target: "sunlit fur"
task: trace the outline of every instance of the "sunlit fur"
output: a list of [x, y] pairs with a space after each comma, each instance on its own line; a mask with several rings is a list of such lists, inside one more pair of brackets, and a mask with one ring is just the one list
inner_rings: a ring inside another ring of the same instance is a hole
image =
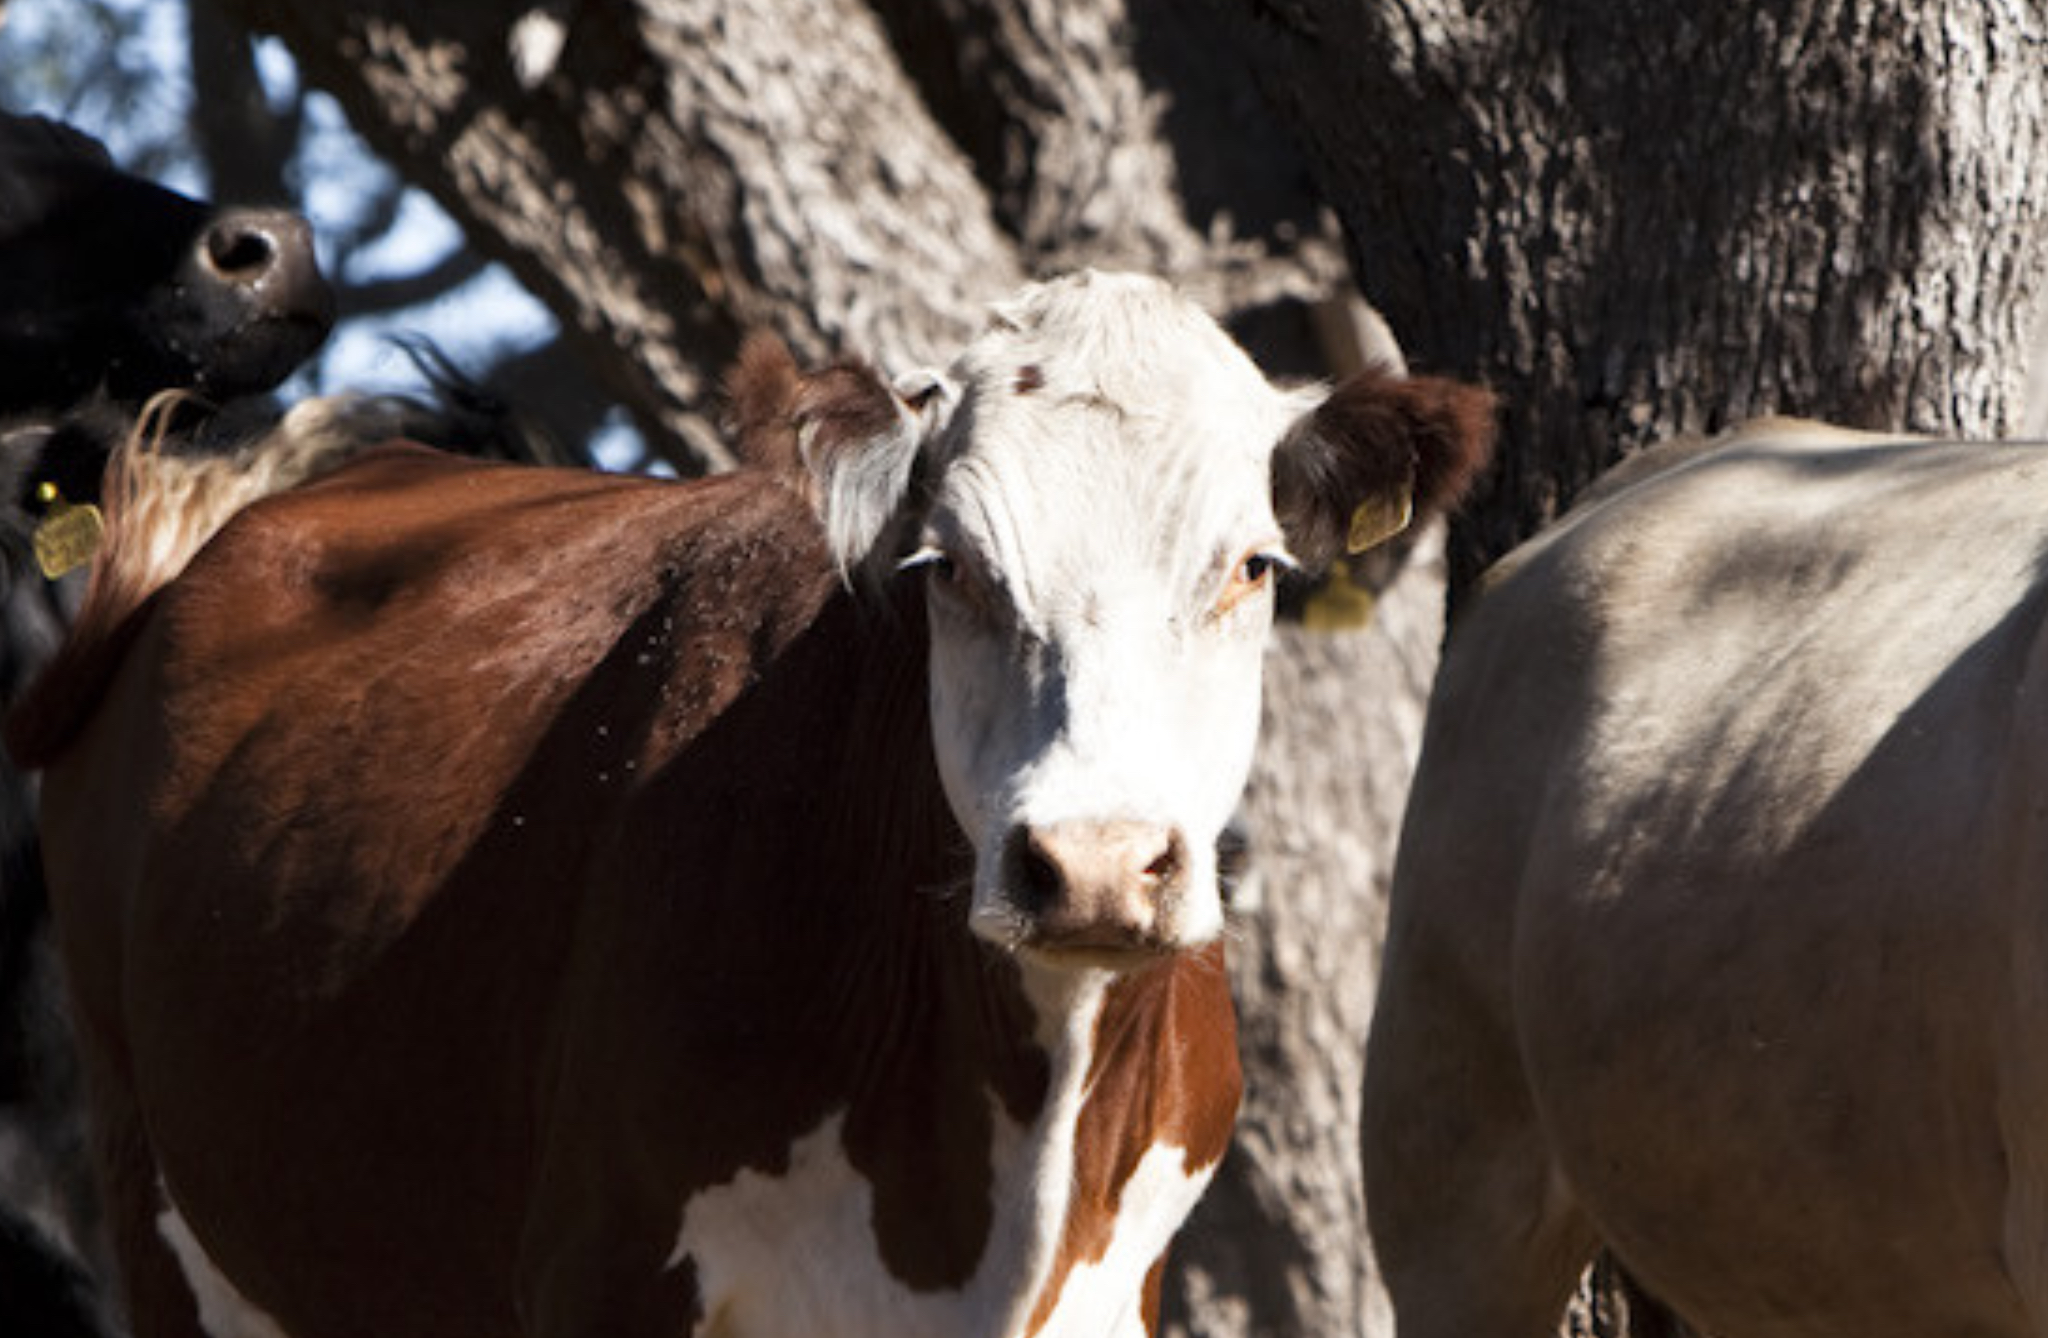
[[254, 500], [286, 490], [339, 466], [368, 446], [401, 434], [404, 402], [357, 396], [327, 397], [305, 401], [231, 452], [199, 453], [162, 449], [179, 394], [172, 392], [154, 398], [139, 419], [131, 442], [114, 456], [106, 486], [111, 505], [129, 512], [129, 520], [113, 531], [110, 546], [99, 562], [112, 578], [152, 591], [175, 577], [221, 525]]

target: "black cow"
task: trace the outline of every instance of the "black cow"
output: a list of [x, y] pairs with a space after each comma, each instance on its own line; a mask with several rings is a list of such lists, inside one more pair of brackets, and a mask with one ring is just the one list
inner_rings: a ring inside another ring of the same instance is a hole
[[322, 341], [333, 321], [334, 301], [315, 261], [310, 230], [299, 216], [279, 210], [217, 209], [118, 170], [98, 142], [48, 119], [0, 115], [0, 323], [0, 409], [68, 408], [99, 391], [132, 403], [168, 387], [190, 388], [216, 401], [271, 388], [297, 367]]
[[[271, 389], [320, 345], [333, 321], [334, 297], [319, 272], [305, 220], [279, 210], [217, 209], [118, 170], [103, 145], [71, 128], [45, 119], [0, 112], [0, 700], [11, 699], [48, 657], [75, 601], [74, 581], [46, 582], [27, 563], [32, 533], [58, 506], [95, 502], [107, 451], [130, 431], [143, 405], [162, 390], [191, 392], [184, 415]], [[87, 1179], [77, 1152], [69, 1061], [55, 989], [42, 959], [46, 908], [34, 831], [34, 791], [26, 778], [0, 757], [0, 1130], [12, 1135], [17, 1152], [0, 1177], [0, 1192], [47, 1194], [81, 1246], [90, 1243], [92, 1211]], [[57, 1255], [13, 1205], [0, 1201], [0, 1333], [87, 1334], [102, 1331], [77, 1268]]]

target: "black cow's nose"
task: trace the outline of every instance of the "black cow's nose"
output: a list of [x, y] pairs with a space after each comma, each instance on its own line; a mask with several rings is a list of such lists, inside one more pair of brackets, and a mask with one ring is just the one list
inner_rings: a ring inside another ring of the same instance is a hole
[[311, 229], [302, 218], [285, 210], [224, 210], [205, 228], [199, 240], [196, 258], [204, 275], [244, 295], [262, 315], [330, 325], [334, 314], [334, 295], [319, 270]]
[[204, 239], [207, 258], [216, 274], [233, 282], [256, 282], [277, 259], [279, 245], [274, 229], [241, 218], [217, 223], [207, 229]]

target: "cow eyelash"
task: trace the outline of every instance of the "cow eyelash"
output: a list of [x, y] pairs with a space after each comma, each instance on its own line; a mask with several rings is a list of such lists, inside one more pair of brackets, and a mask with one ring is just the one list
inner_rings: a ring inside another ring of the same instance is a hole
[[957, 566], [950, 554], [936, 546], [928, 545], [920, 548], [899, 562], [896, 569], [900, 573], [919, 571], [928, 571], [943, 581], [951, 582], [957, 576]]
[[951, 598], [980, 612], [986, 612], [990, 601], [980, 571], [971, 560], [963, 561], [956, 559], [952, 553], [935, 545], [926, 545], [899, 564], [898, 571], [923, 571]]
[[898, 564], [898, 571], [924, 571], [929, 573], [929, 585], [954, 612], [963, 614], [980, 623], [993, 626], [1006, 622], [1010, 615], [1008, 601], [1001, 597], [999, 588], [972, 554], [958, 558], [951, 552], [935, 544], [927, 544]]

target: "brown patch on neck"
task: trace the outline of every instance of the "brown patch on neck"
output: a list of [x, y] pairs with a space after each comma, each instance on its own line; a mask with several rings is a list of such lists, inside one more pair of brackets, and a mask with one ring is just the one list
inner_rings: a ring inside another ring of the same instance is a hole
[[[1073, 1195], [1053, 1267], [1036, 1302], [1027, 1333], [1037, 1333], [1051, 1317], [1069, 1275], [1081, 1264], [1099, 1262], [1108, 1254], [1123, 1192], [1145, 1154], [1157, 1145], [1180, 1147], [1190, 1175], [1219, 1163], [1229, 1146], [1242, 1089], [1235, 1020], [1221, 943], [1177, 955], [1154, 967], [1124, 976], [1109, 989], [1098, 1018], [1088, 1081], [1090, 1089], [1076, 1128]], [[1147, 1280], [1147, 1325], [1157, 1331], [1157, 1265]]]
[[1026, 395], [1041, 389], [1045, 384], [1045, 378], [1042, 369], [1034, 364], [1026, 364], [1019, 369], [1013, 383], [1014, 392], [1019, 395]]
[[1142, 1300], [1142, 1323], [1147, 1334], [1155, 1336], [1161, 1332], [1163, 1316], [1163, 1281], [1168, 1255], [1164, 1252], [1155, 1260], [1145, 1279]]

